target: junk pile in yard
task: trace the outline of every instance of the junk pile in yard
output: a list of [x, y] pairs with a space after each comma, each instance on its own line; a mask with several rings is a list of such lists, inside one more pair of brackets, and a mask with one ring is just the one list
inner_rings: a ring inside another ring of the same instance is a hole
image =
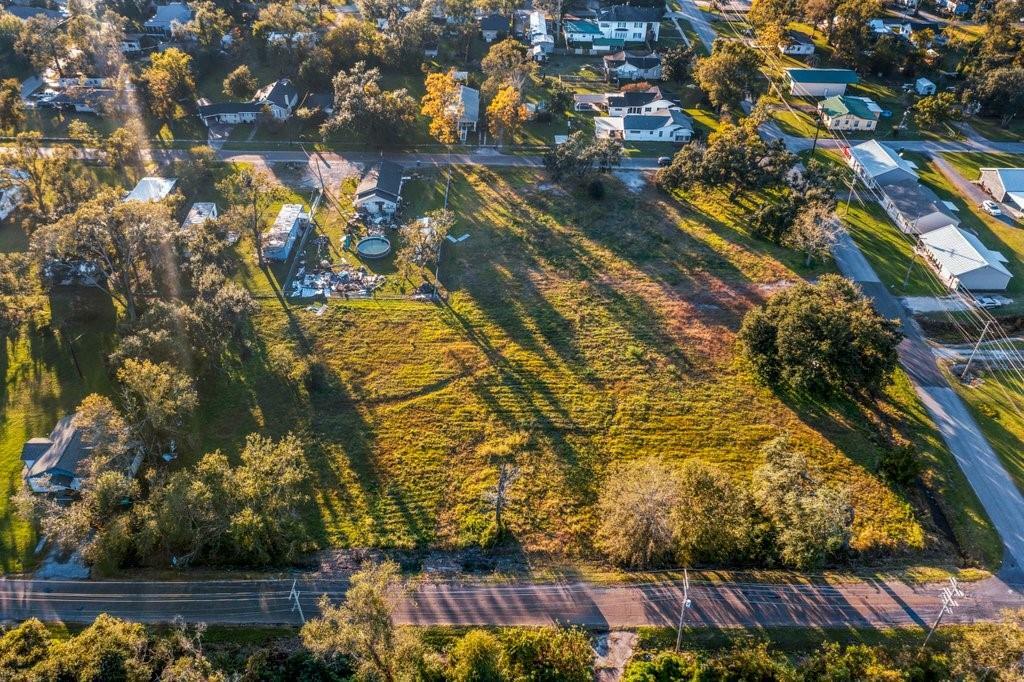
[[362, 267], [354, 268], [343, 261], [333, 265], [323, 260], [316, 268], [300, 268], [293, 281], [290, 296], [301, 298], [328, 297], [335, 296], [346, 297], [356, 297], [369, 296], [384, 283], [385, 276], [372, 274]]

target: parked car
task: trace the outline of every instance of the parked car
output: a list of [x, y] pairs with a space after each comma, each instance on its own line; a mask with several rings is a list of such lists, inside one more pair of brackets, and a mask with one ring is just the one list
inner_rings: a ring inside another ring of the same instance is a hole
[[881, 116], [884, 118], [890, 118], [893, 116], [893, 112], [891, 110], [887, 109], [883, 109], [881, 112]]
[[657, 158], [657, 165], [660, 167], [666, 167], [672, 164], [672, 157], [662, 156]]
[[979, 307], [986, 308], [995, 308], [1004, 304], [1005, 302], [996, 297], [990, 296], [978, 296], [975, 298], [975, 302]]
[[981, 207], [984, 211], [990, 215], [994, 216], [998, 216], [1002, 214], [1002, 212], [998, 204], [991, 200], [986, 200], [982, 202]]

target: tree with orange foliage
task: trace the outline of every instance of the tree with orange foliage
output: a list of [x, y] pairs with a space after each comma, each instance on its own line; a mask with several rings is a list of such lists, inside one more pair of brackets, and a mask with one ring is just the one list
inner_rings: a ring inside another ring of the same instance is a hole
[[432, 73], [427, 75], [425, 83], [425, 93], [421, 101], [421, 113], [430, 118], [429, 133], [442, 144], [455, 144], [459, 139], [458, 126], [463, 110], [460, 94], [460, 87], [454, 76], [454, 70], [443, 73]]
[[487, 109], [488, 123], [491, 134], [498, 139], [502, 144], [506, 135], [512, 137], [520, 130], [528, 115], [526, 108], [522, 103], [519, 91], [514, 86], [506, 86], [498, 91]]

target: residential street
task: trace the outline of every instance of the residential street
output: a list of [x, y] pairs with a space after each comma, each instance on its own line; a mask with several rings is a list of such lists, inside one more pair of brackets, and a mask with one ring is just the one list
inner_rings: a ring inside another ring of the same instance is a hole
[[[7, 623], [34, 616], [48, 621], [87, 622], [103, 612], [143, 622], [169, 622], [179, 615], [187, 621], [214, 624], [298, 624], [302, 621], [289, 596], [292, 581], [132, 582], [93, 582], [0, 580], [0, 618]], [[676, 624], [682, 589], [674, 582], [602, 587], [583, 583], [561, 584], [473, 585], [458, 583], [426, 584], [401, 603], [397, 612], [399, 622], [422, 625], [535, 625], [559, 623], [605, 628], [651, 625], [670, 626]], [[712, 627], [748, 626], [879, 627], [926, 625], [932, 622], [939, 609], [940, 584], [914, 586], [893, 582], [868, 581], [841, 585], [729, 583], [691, 583], [687, 624]], [[946, 622], [966, 622], [995, 619], [1003, 609], [1024, 607], [1024, 596], [1018, 587], [995, 578], [961, 586], [967, 595]], [[322, 593], [337, 601], [344, 593], [345, 581], [302, 581], [298, 583], [303, 616], [309, 618], [316, 614], [316, 603]]]
[[709, 54], [710, 54], [716, 34], [715, 30], [710, 25], [706, 14], [695, 4], [694, 0], [679, 0], [682, 11], [674, 12], [668, 12], [669, 18], [679, 18], [687, 20], [691, 25], [697, 34]]

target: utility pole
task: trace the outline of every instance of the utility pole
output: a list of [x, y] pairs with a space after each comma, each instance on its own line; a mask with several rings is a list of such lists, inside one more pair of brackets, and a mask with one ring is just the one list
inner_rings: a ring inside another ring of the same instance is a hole
[[966, 595], [960, 590], [956, 578], [950, 577], [950, 587], [943, 588], [942, 593], [942, 607], [939, 613], [931, 627], [920, 649], [923, 652], [930, 638], [939, 625], [944, 615], [951, 612], [959, 606], [957, 599]]
[[916, 262], [916, 251], [912, 251], [912, 256], [904, 277], [903, 280], [902, 285], [905, 290], [908, 285], [910, 276], [913, 268]]
[[964, 380], [969, 370], [971, 364], [990, 326], [992, 321], [986, 321], [985, 325], [974, 347], [966, 365], [961, 375], [961, 380]]
[[818, 140], [819, 136], [821, 121], [822, 116], [820, 111], [816, 111], [816, 124], [814, 137], [811, 150], [811, 156], [815, 153]]
[[300, 601], [300, 593], [297, 589], [297, 579], [294, 579], [289, 596], [289, 601], [294, 600], [294, 605], [292, 609], [293, 613], [297, 609], [302, 623], [305, 624], [306, 620], [305, 620]]
[[680, 612], [677, 630], [677, 637], [675, 651], [678, 653], [681, 647], [682, 635], [682, 631], [686, 610], [690, 605], [690, 600], [688, 596], [688, 570], [684, 568], [683, 597], [680, 607]]

